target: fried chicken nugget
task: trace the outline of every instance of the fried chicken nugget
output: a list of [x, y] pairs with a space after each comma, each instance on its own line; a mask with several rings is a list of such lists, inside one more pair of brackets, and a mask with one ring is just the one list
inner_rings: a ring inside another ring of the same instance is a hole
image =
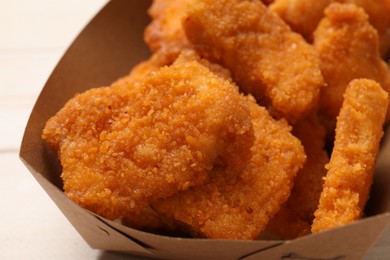
[[187, 0], [154, 0], [148, 12], [152, 19], [152, 21], [146, 28], [144, 34], [144, 40], [152, 51], [153, 52], [163, 56], [172, 63], [178, 56], [183, 49], [190, 47], [190, 44], [185, 35], [182, 25], [182, 18], [184, 17]]
[[253, 98], [249, 98], [251, 115], [256, 139], [252, 148], [252, 158], [243, 171], [239, 172], [230, 168], [219, 167], [214, 169], [206, 183], [175, 195], [153, 205], [156, 210], [183, 223], [193, 235], [210, 238], [243, 239], [255, 239], [265, 227], [269, 220], [279, 209], [280, 205], [286, 201], [290, 193], [294, 177], [305, 161], [305, 154], [299, 140], [290, 133], [291, 128], [285, 120], [275, 121], [269, 114], [266, 109], [257, 105]]
[[183, 23], [187, 37], [201, 56], [219, 63], [231, 71], [233, 78], [245, 92], [253, 94], [260, 103], [270, 105], [272, 113], [277, 116], [284, 117], [293, 122], [305, 115], [316, 106], [323, 81], [319, 65], [319, 59], [313, 47], [305, 42], [301, 36], [291, 31], [287, 25], [276, 15], [268, 10], [266, 6], [260, 1], [250, 0], [246, 1], [238, 0], [192, 0], [188, 6], [188, 14]]
[[[365, 78], [374, 80], [380, 83], [385, 90], [390, 91], [390, 76], [387, 65], [381, 58], [379, 52], [379, 45], [377, 32], [369, 23], [367, 15], [362, 8], [352, 4], [345, 4], [333, 3], [325, 11], [325, 17], [319, 25], [315, 33], [314, 45], [319, 54], [321, 63], [321, 68], [327, 87], [321, 89], [320, 104], [320, 111], [321, 115], [326, 122], [328, 132], [333, 132], [336, 124], [336, 119], [342, 105], [344, 92], [349, 82], [358, 78]], [[387, 114], [390, 115], [390, 106]]]
[[293, 30], [301, 34], [310, 42], [313, 40], [313, 33], [324, 15], [324, 11], [327, 6], [333, 2], [346, 3], [351, 3], [363, 7], [368, 14], [371, 22], [378, 32], [380, 39], [380, 46], [381, 54], [384, 55], [388, 52], [390, 41], [388, 31], [390, 27], [390, 0], [275, 0], [273, 4], [271, 4], [269, 8], [280, 16], [286, 23], [290, 25]]
[[380, 141], [383, 134], [382, 128], [386, 113], [386, 109], [388, 105], [388, 95], [375, 81], [363, 79], [359, 79], [351, 82], [346, 90], [344, 97], [344, 102], [339, 115], [337, 123], [335, 143], [331, 157], [330, 162], [327, 166], [328, 171], [325, 180], [318, 208], [315, 213], [315, 218], [312, 227], [312, 232], [317, 232], [333, 228], [350, 223], [358, 219], [362, 216], [362, 212], [369, 195], [369, 191], [373, 180], [374, 169]]
[[298, 173], [295, 179], [293, 188], [290, 197], [271, 221], [267, 227], [268, 232], [273, 233], [284, 239], [292, 239], [310, 233], [310, 228], [314, 217], [314, 213], [318, 205], [323, 183], [323, 178], [326, 174], [325, 166], [329, 160], [325, 147], [325, 130], [319, 121], [317, 114], [314, 113], [294, 125], [292, 132], [303, 144], [307, 159], [303, 167]]
[[138, 211], [158, 199], [170, 196], [179, 191], [202, 183], [216, 164], [229, 164], [232, 168], [242, 169], [250, 158], [250, 149], [254, 141], [253, 129], [248, 105], [231, 83], [216, 76], [206, 68], [196, 61], [182, 63], [178, 62], [170, 67], [164, 67], [134, 85], [117, 85], [89, 90], [73, 98], [52, 118], [47, 122], [43, 132], [43, 138], [58, 151], [63, 170], [62, 177], [66, 195], [84, 207], [109, 219], [115, 219], [127, 214]]

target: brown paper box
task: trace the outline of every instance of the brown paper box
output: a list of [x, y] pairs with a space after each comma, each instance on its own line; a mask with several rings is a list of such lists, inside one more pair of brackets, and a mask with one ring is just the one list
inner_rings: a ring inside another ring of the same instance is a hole
[[361, 259], [390, 223], [390, 181], [390, 134], [388, 134], [380, 155], [372, 195], [367, 207], [367, 217], [344, 227], [288, 241], [241, 241], [175, 238], [156, 235], [135, 230], [105, 219], [82, 208], [67, 198], [62, 191], [62, 184], [60, 178], [60, 167], [55, 155], [47, 148], [41, 138], [42, 130], [46, 121], [52, 116], [75, 94], [90, 88], [109, 84], [119, 77], [127, 74], [131, 67], [150, 55], [143, 41], [143, 31], [149, 20], [145, 12], [151, 1], [139, 0], [135, 1], [113, 0], [99, 13], [81, 33], [62, 58], [45, 85], [33, 110], [25, 131], [20, 153], [20, 157], [36, 179], [92, 248], [125, 252], [132, 254], [161, 258], [178, 259], [315, 259]]

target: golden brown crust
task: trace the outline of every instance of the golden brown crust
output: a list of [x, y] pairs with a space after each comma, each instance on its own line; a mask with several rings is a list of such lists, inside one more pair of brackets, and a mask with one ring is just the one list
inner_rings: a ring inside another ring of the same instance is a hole
[[173, 62], [178, 56], [182, 49], [190, 47], [190, 44], [185, 35], [182, 25], [182, 19], [185, 13], [185, 9], [187, 4], [187, 0], [154, 0], [148, 12], [152, 19], [151, 23], [145, 28], [144, 37], [145, 41], [153, 53], [158, 53], [166, 58], [168, 61]]
[[333, 1], [331, 0], [276, 0], [269, 6], [270, 10], [276, 13], [291, 27], [293, 31], [300, 33], [304, 38], [311, 42], [313, 38], [313, 33], [322, 17], [324, 9]]
[[319, 54], [321, 65], [321, 69], [327, 86], [321, 89], [320, 104], [320, 110], [321, 116], [326, 123], [328, 132], [333, 132], [336, 122], [336, 118], [340, 110], [343, 100], [343, 94], [349, 82], [354, 79], [359, 78], [365, 78], [374, 80], [380, 83], [383, 88], [388, 91], [390, 90], [390, 76], [387, 65], [381, 58], [379, 52], [379, 45], [377, 32], [369, 23], [367, 15], [363, 9], [351, 4], [340, 4], [336, 3], [329, 6], [325, 11], [325, 17], [319, 25], [315, 33], [314, 45]]
[[327, 166], [328, 171], [325, 180], [322, 193], [321, 193], [319, 206], [315, 214], [315, 218], [312, 227], [312, 232], [317, 232], [340, 226], [355, 221], [361, 217], [363, 209], [368, 198], [371, 184], [373, 180], [374, 168], [380, 141], [383, 134], [382, 128], [388, 103], [388, 94], [381, 88], [379, 84], [371, 80], [360, 79], [352, 81], [349, 85], [344, 95], [344, 102], [339, 115], [337, 123], [335, 143], [330, 162]]
[[203, 182], [216, 164], [228, 165], [241, 170], [249, 159], [249, 151], [253, 141], [253, 130], [248, 107], [235, 87], [231, 83], [216, 76], [196, 60], [182, 63], [178, 62], [170, 67], [164, 67], [153, 73], [137, 84], [130, 85], [126, 84], [88, 90], [72, 99], [52, 118], [48, 121], [43, 133], [43, 138], [57, 150], [63, 167], [62, 177], [66, 194], [73, 200], [88, 209], [110, 219], [115, 219], [131, 212], [135, 212], [145, 207], [150, 203]]
[[303, 165], [305, 158], [303, 148], [298, 140], [290, 133], [291, 129], [284, 120], [275, 122], [264, 108], [257, 105], [254, 100], [250, 97], [251, 114], [256, 138], [252, 150], [252, 160], [241, 173], [230, 168], [215, 168], [205, 185], [198, 186], [173, 196], [154, 205], [158, 211], [181, 222], [187, 226], [193, 235], [211, 238], [242, 239], [255, 239], [265, 227], [269, 220], [279, 209], [281, 204], [288, 198], [296, 173]]
[[319, 60], [313, 47], [305, 42], [301, 36], [292, 32], [289, 28], [277, 15], [267, 10], [266, 6], [259, 1], [255, 0], [242, 1], [236, 0], [192, 0], [188, 10], [188, 15], [184, 21], [184, 27], [187, 37], [193, 44], [198, 53], [208, 59], [218, 62], [231, 71], [233, 78], [244, 91], [253, 95], [263, 104], [267, 102], [274, 115], [287, 118], [291, 123], [304, 116], [316, 106], [323, 81], [319, 66]]
[[313, 40], [313, 33], [323, 16], [325, 8], [332, 3], [336, 2], [350, 4], [354, 4], [363, 8], [368, 13], [370, 22], [378, 32], [380, 39], [380, 52], [383, 57], [388, 51], [390, 43], [390, 39], [388, 34], [388, 30], [390, 27], [390, 0], [307, 0], [275, 0], [271, 6], [270, 4], [270, 9], [278, 14], [286, 23], [290, 25], [293, 30], [301, 34], [310, 42]]

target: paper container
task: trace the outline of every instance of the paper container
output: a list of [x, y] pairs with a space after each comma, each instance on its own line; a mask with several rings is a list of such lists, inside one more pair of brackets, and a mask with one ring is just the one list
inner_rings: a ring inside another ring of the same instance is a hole
[[366, 218], [344, 227], [290, 241], [241, 241], [175, 238], [151, 234], [131, 229], [88, 212], [71, 201], [63, 194], [60, 176], [60, 167], [55, 155], [45, 145], [41, 138], [42, 130], [46, 121], [52, 116], [76, 93], [90, 88], [109, 84], [120, 76], [127, 74], [131, 67], [148, 56], [149, 52], [143, 41], [143, 31], [149, 20], [145, 12], [151, 1], [138, 0], [136, 1], [114, 0], [109, 2], [81, 33], [62, 58], [45, 85], [33, 110], [25, 131], [20, 153], [20, 157], [36, 179], [91, 247], [99, 249], [126, 252], [132, 254], [168, 259], [285, 259], [289, 258], [302, 259], [338, 259], [343, 257], [357, 260], [363, 256], [390, 223], [390, 188], [390, 139], [383, 146], [379, 160], [376, 178]]

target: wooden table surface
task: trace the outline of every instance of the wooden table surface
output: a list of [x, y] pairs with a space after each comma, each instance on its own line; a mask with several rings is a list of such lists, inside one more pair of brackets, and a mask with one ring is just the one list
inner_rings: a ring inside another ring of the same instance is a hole
[[[31, 175], [18, 158], [19, 149], [23, 133], [29, 114], [40, 91], [46, 80], [66, 49], [85, 25], [107, 1], [103, 0], [86, 1], [70, 0], [66, 1], [54, 0], [17, 1], [7, 0], [0, 0], [0, 172], [1, 176], [0, 187], [0, 259], [130, 259], [122, 255], [91, 249], [71, 225]], [[366, 259], [390, 259], [390, 233], [389, 230], [368, 255]]]

